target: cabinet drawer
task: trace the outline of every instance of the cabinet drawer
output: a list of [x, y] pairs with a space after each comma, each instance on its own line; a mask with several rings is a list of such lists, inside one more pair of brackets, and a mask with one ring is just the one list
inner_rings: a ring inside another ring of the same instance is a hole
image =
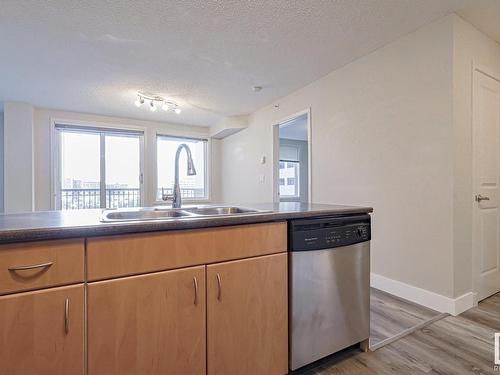
[[27, 290], [63, 285], [84, 281], [84, 239], [71, 240], [50, 241], [14, 244], [0, 245], [0, 294], [4, 294]]
[[88, 280], [92, 281], [110, 278], [198, 265], [278, 253], [287, 251], [287, 222], [268, 223], [203, 229], [150, 233], [133, 235], [92, 238], [87, 240], [87, 264]]

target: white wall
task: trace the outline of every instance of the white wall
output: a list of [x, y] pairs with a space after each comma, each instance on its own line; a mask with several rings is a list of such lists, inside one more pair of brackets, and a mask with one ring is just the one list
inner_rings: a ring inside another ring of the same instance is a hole
[[[453, 297], [453, 153], [452, 70], [454, 17], [450, 16], [433, 23], [337, 70], [325, 77], [252, 114], [248, 129], [222, 140], [222, 198], [228, 202], [255, 202], [272, 201], [272, 163], [260, 164], [260, 157], [265, 154], [268, 160], [272, 160], [272, 124], [311, 106], [312, 136], [312, 201], [316, 203], [334, 203], [373, 206], [372, 272], [449, 297]], [[265, 175], [265, 183], [259, 183], [259, 175]]]
[[[145, 191], [146, 195], [145, 200], [145, 205], [152, 205], [154, 200], [153, 192], [156, 181], [156, 156], [155, 145], [157, 132], [172, 135], [199, 137], [208, 137], [209, 127], [202, 127], [134, 120], [79, 113], [59, 111], [40, 108], [36, 108], [34, 112], [34, 175], [35, 197], [35, 210], [51, 210], [51, 155], [52, 151], [51, 144], [51, 123], [54, 119], [71, 123], [92, 124], [98, 124], [112, 126], [120, 126], [139, 127], [145, 129]], [[215, 177], [211, 181], [211, 190], [216, 192], [212, 195], [216, 198], [219, 184], [217, 166], [215, 166]], [[211, 146], [212, 151], [217, 155], [217, 144]]]
[[4, 105], [4, 207], [6, 213], [11, 213], [31, 211], [34, 205], [33, 166], [33, 120], [34, 108], [30, 104], [15, 102], [6, 102]]
[[454, 275], [454, 293], [456, 297], [472, 290], [472, 211], [473, 207], [472, 172], [472, 90], [473, 64], [484, 67], [500, 76], [500, 45], [480, 32], [456, 15], [453, 20], [454, 31], [453, 96], [454, 142], [454, 176], [455, 180], [453, 193], [454, 201]]

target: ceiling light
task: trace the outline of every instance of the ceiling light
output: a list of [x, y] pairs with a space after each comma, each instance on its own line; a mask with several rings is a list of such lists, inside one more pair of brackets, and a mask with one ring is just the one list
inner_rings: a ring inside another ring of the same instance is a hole
[[140, 92], [137, 94], [137, 98], [134, 103], [137, 107], [141, 107], [147, 99], [150, 105], [149, 106], [150, 110], [153, 112], [157, 111], [158, 107], [161, 107], [165, 111], [172, 111], [177, 114], [181, 114], [181, 108], [175, 102], [168, 100], [163, 97], [159, 95], [152, 94]]
[[151, 100], [150, 105], [150, 110], [153, 112], [155, 112], [157, 109], [155, 104], [153, 100]]
[[138, 107], [140, 107], [143, 103], [144, 105], [144, 98], [142, 96], [138, 95], [138, 97], [135, 102], [134, 104]]

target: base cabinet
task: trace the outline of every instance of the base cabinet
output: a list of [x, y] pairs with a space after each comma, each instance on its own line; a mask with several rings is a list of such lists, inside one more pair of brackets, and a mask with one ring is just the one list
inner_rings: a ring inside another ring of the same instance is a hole
[[206, 373], [205, 284], [205, 266], [189, 268], [93, 283], [88, 284], [88, 375], [173, 375], [184, 374], [201, 375]]
[[84, 375], [84, 289], [83, 285], [70, 286], [16, 294], [0, 297], [0, 375]]
[[285, 375], [288, 369], [287, 276], [287, 253], [235, 261], [207, 266], [207, 363], [209, 375], [252, 375], [256, 374], [269, 375]]
[[[208, 229], [71, 241], [4, 247], [0, 254], [0, 265], [5, 279], [9, 278], [12, 287], [0, 288], [0, 375], [285, 375], [288, 367], [288, 327], [286, 222]], [[17, 268], [19, 272], [12, 272], [11, 267], [24, 264], [31, 266]], [[21, 292], [28, 289], [45, 288], [37, 291]], [[63, 283], [74, 285], [49, 288]], [[20, 255], [19, 249], [29, 251]]]

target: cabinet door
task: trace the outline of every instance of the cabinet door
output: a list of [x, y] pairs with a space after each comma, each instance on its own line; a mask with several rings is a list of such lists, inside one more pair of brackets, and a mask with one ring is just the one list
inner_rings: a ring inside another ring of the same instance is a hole
[[90, 283], [88, 289], [88, 375], [152, 375], [205, 374], [206, 352], [205, 266], [202, 266], [99, 282]]
[[0, 297], [0, 375], [24, 375], [28, 374], [45, 375], [83, 375], [84, 371], [84, 290], [83, 285], [76, 285], [33, 292], [21, 293]]
[[288, 351], [287, 294], [287, 253], [217, 264], [207, 266], [207, 359], [209, 375], [243, 375], [247, 374], [278, 375], [286, 374], [288, 369], [287, 356]]

